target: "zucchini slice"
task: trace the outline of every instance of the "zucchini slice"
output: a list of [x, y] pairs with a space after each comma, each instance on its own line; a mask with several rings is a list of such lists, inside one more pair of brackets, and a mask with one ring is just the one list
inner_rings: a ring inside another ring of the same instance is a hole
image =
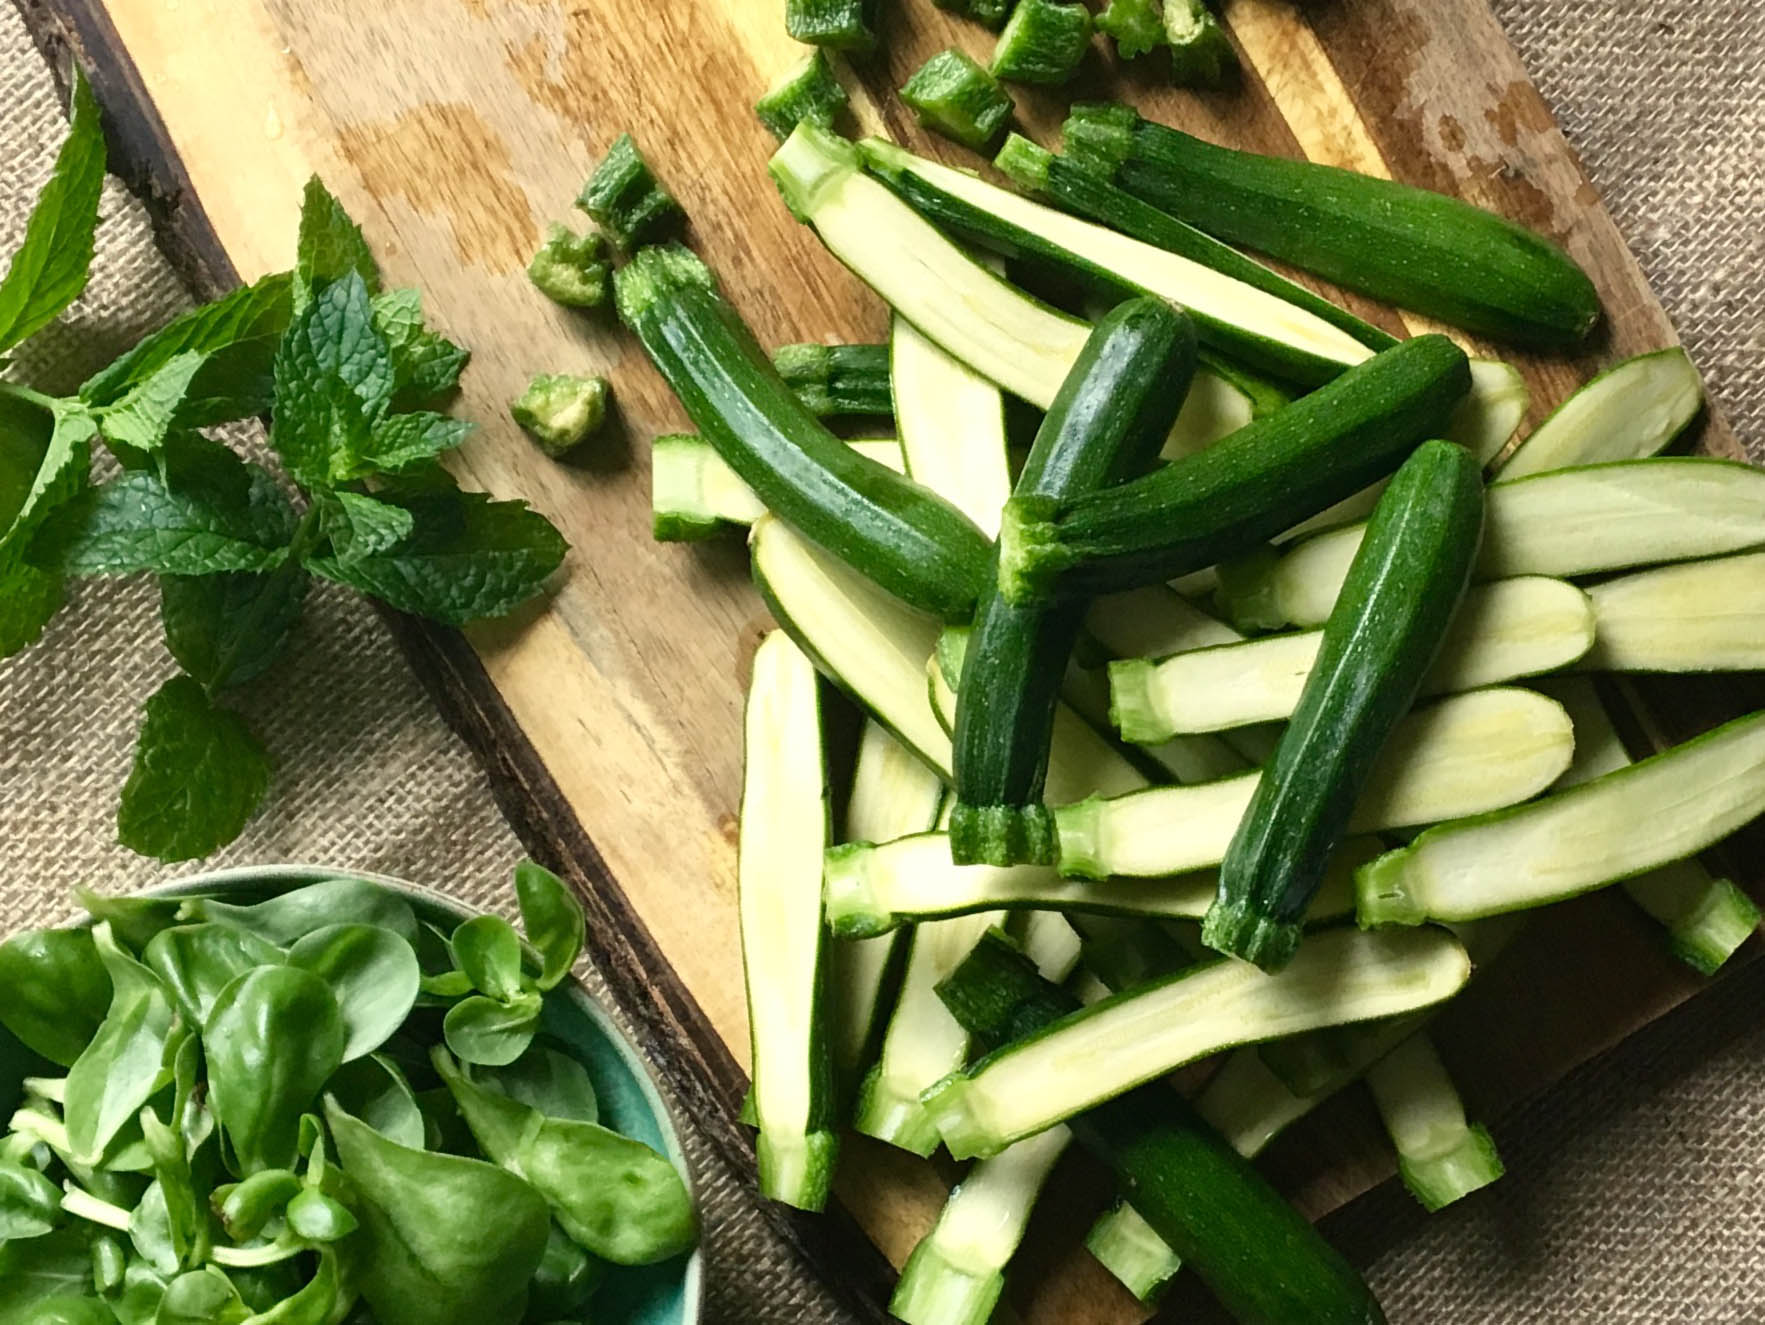
[[[1054, 858], [1053, 824], [1042, 799], [1055, 708], [1082, 618], [1081, 606], [1007, 602], [991, 585], [980, 600], [961, 675], [953, 736], [955, 801], [951, 823], [951, 847], [957, 863], [1046, 863]], [[1186, 393], [1195, 365], [1195, 334], [1185, 315], [1153, 298], [1134, 298], [1117, 306], [1100, 319], [1040, 427], [1013, 496], [1062, 500], [1106, 488], [1152, 463]]]
[[1698, 853], [1765, 812], [1765, 711], [1743, 717], [1637, 763], [1525, 805], [1429, 829], [1409, 845], [1363, 867], [1357, 875], [1358, 917], [1362, 925], [1417, 924], [1427, 919], [1467, 920], [1535, 907], [1604, 886]]
[[852, 451], [822, 425], [785, 384], [732, 307], [722, 297], [708, 268], [683, 246], [642, 248], [614, 277], [621, 320], [634, 332], [699, 429], [769, 509], [906, 603], [949, 620], [967, 620], [992, 562], [986, 537], [956, 509], [926, 489]]
[[[872, 718], [862, 728], [842, 835], [846, 843], [883, 843], [931, 829], [937, 822], [944, 795], [942, 779]], [[873, 938], [832, 943], [828, 956], [829, 1039], [836, 1073], [843, 1081], [853, 1081], [876, 1053], [892, 1001], [891, 992], [905, 954], [903, 932], [897, 931]]]
[[[1573, 745], [1572, 728], [1561, 706], [1543, 696], [1515, 688], [1493, 688], [1451, 697], [1413, 711], [1396, 725], [1350, 821], [1351, 832], [1372, 832], [1439, 822], [1523, 801], [1550, 786], [1568, 765]], [[1196, 786], [1152, 788], [1107, 799], [1093, 798], [1055, 810], [1062, 873], [1084, 878], [1159, 877], [1218, 866], [1262, 776], [1253, 772]]]
[[1536, 349], [1563, 350], [1579, 346], [1598, 321], [1601, 310], [1594, 284], [1569, 256], [1549, 241], [1499, 216], [1448, 196], [1326, 165], [1223, 148], [1145, 119], [1125, 105], [1076, 104], [1063, 129], [1069, 152], [1131, 193], [1227, 242], [1269, 255], [1340, 284], [1489, 337]]
[[1470, 974], [1470, 962], [1455, 938], [1440, 928], [1370, 933], [1341, 928], [1315, 934], [1282, 972], [1272, 975], [1228, 958], [1207, 962], [1077, 1011], [945, 1078], [924, 1095], [924, 1103], [954, 1157], [994, 1155], [1013, 1142], [1038, 1133], [1185, 1064], [1230, 1047], [1331, 1025], [1391, 1016], [1436, 1004], [1457, 992]]
[[838, 1147], [822, 984], [821, 858], [826, 845], [828, 813], [818, 679], [813, 663], [780, 631], [763, 638], [755, 657], [745, 719], [745, 762], [738, 864], [741, 934], [752, 1047], [753, 1098], [757, 1121], [760, 1189], [765, 1196], [811, 1211], [824, 1206]]
[[1431, 1214], [1502, 1177], [1504, 1167], [1488, 1130], [1467, 1122], [1462, 1101], [1427, 1034], [1418, 1033], [1407, 1038], [1367, 1072], [1367, 1082], [1398, 1157], [1399, 1172], [1406, 1187]]
[[866, 138], [857, 145], [866, 166], [920, 213], [957, 238], [1074, 278], [1095, 293], [1114, 299], [1150, 294], [1179, 306], [1193, 318], [1201, 341], [1253, 369], [1308, 386], [1316, 386], [1373, 355], [1368, 346], [1310, 310], [1197, 261], [1042, 204], [973, 176], [921, 158], [884, 139]]
[[[1721, 555], [1765, 545], [1765, 472], [1737, 462], [1703, 457], [1676, 457], [1632, 460], [1550, 471], [1519, 479], [1504, 478], [1487, 489], [1485, 535], [1475, 574], [1484, 579], [1523, 575], [1580, 576], [1650, 564]], [[1294, 546], [1274, 562], [1247, 571], [1234, 580], [1228, 595], [1232, 616], [1269, 628], [1287, 623], [1311, 627], [1327, 619], [1365, 530], [1361, 524], [1325, 532]]]
[[1598, 637], [1582, 663], [1587, 669], [1628, 672], [1698, 672], [1745, 671], [1765, 668], [1765, 551], [1647, 570], [1594, 585], [1590, 590]]
[[[1284, 720], [1293, 714], [1322, 643], [1323, 631], [1308, 631], [1261, 638], [1178, 654], [1158, 663], [1135, 659], [1110, 663], [1111, 719], [1126, 741], [1142, 743], [1166, 741], [1176, 734], [1218, 731], [1247, 724]], [[1585, 592], [1564, 581], [1528, 575], [1474, 587], [1466, 595], [1420, 688], [1422, 696], [1454, 693], [1567, 667], [1588, 652], [1595, 639], [1593, 608]]]
[[1399, 344], [1210, 448], [1114, 489], [1066, 501], [1016, 496], [1008, 504], [999, 542], [999, 579], [1006, 597], [1016, 603], [1049, 596], [1106, 593], [1170, 579], [1211, 565], [1273, 536], [1392, 471], [1417, 444], [1438, 432], [1469, 387], [1469, 365], [1460, 349], [1441, 336], [1422, 336]]
[[1003, 398], [998, 387], [927, 339], [907, 320], [897, 315], [892, 322], [889, 365], [900, 441], [909, 475], [962, 510], [989, 538], [997, 535], [1002, 509], [1011, 492]]
[[1219, 895], [1204, 921], [1202, 936], [1207, 946], [1273, 971], [1288, 962], [1300, 941], [1303, 915], [1396, 724], [1420, 692], [1465, 592], [1483, 527], [1483, 493], [1479, 462], [1457, 444], [1429, 440], [1411, 454], [1381, 497], [1274, 755], [1263, 771], [1221, 866]]
[[1702, 410], [1704, 395], [1701, 381], [1686, 352], [1676, 347], [1624, 360], [1579, 388], [1518, 446], [1499, 468], [1503, 478], [1516, 478], [1576, 466], [1650, 457], [1664, 450], [1680, 436]]
[[1086, 1250], [1139, 1301], [1149, 1306], [1155, 1304], [1182, 1267], [1182, 1259], [1157, 1233], [1130, 1203], [1120, 1199], [1094, 1221], [1085, 1239]]

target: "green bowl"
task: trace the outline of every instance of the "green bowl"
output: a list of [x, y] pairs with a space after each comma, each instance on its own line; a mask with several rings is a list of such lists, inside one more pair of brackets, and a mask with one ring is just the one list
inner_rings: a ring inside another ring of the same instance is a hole
[[[670, 1158], [692, 1187], [692, 1176], [670, 1111], [641, 1055], [608, 1014], [573, 978], [546, 996], [543, 1025], [546, 1031], [564, 1044], [588, 1068], [606, 1124], [621, 1133], [647, 1143]], [[475, 913], [439, 892], [381, 874], [299, 865], [234, 867], [191, 876], [144, 890], [158, 896], [226, 895], [243, 900], [259, 900], [311, 882], [340, 877], [362, 878], [404, 895], [419, 915], [449, 930]], [[654, 1266], [619, 1269], [596, 1294], [590, 1308], [597, 1325], [698, 1325], [702, 1314], [703, 1251], [696, 1248], [689, 1256]]]

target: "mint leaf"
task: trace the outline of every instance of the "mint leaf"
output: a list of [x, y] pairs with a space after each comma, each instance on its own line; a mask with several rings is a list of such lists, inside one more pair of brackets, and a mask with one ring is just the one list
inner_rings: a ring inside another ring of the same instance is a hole
[[390, 416], [374, 427], [361, 465], [365, 470], [375, 472], [398, 472], [437, 456], [460, 445], [475, 428], [473, 423], [430, 412], [415, 412]]
[[112, 405], [133, 387], [154, 375], [171, 359], [188, 351], [208, 356], [243, 342], [257, 342], [262, 362], [261, 375], [267, 378], [276, 340], [286, 328], [292, 316], [292, 274], [277, 273], [181, 315], [89, 379], [80, 389], [80, 399], [93, 406]]
[[558, 530], [522, 502], [497, 502], [482, 494], [455, 492], [403, 499], [399, 502], [413, 517], [413, 532], [394, 549], [348, 562], [336, 556], [315, 557], [306, 564], [314, 573], [360, 590], [400, 610], [453, 626], [505, 614], [539, 591], [568, 548]]
[[213, 706], [201, 685], [186, 675], [170, 679], [147, 701], [132, 770], [123, 790], [117, 821], [119, 842], [135, 852], [169, 862], [199, 858], [234, 840], [257, 809], [268, 787], [270, 768], [266, 752], [239, 714]]
[[199, 437], [181, 436], [163, 460], [164, 473], [138, 469], [82, 493], [51, 516], [31, 545], [30, 560], [40, 568], [80, 575], [150, 572], [173, 575], [200, 575], [224, 571], [267, 571], [284, 563], [295, 523], [293, 512], [272, 477], [259, 466], [245, 462], [226, 447]]
[[48, 420], [20, 418], [0, 442], [0, 453], [8, 454], [5, 491], [0, 491], [0, 511], [11, 516], [0, 534], [0, 658], [8, 657], [35, 642], [64, 599], [61, 574], [26, 563], [26, 553], [46, 519], [76, 498], [89, 481], [90, 442], [96, 427], [87, 415], [69, 412]]
[[399, 289], [378, 296], [374, 302], [374, 320], [391, 347], [395, 368], [395, 389], [391, 408], [400, 412], [427, 407], [453, 391], [470, 356], [468, 351], [424, 326], [420, 293], [413, 289]]
[[54, 414], [35, 403], [12, 395], [0, 388], [0, 536], [10, 527], [21, 510], [34, 484], [48, 449], [54, 427]]
[[151, 374], [137, 383], [113, 405], [103, 410], [99, 416], [101, 430], [106, 438], [145, 451], [157, 451], [174, 427], [193, 381], [204, 365], [205, 355], [196, 351], [184, 351], [170, 358]]
[[197, 576], [162, 576], [160, 610], [167, 646], [184, 671], [212, 692], [253, 679], [275, 663], [301, 613], [311, 577], [298, 567], [290, 563], [266, 574], [228, 573]]
[[36, 642], [48, 622], [61, 607], [64, 599], [64, 582], [60, 575], [42, 571], [24, 562], [16, 561], [8, 565], [0, 565], [0, 660], [9, 657]]
[[395, 547], [412, 532], [414, 521], [411, 512], [403, 507], [352, 492], [342, 491], [324, 495], [320, 500], [320, 529], [330, 542], [335, 557], [341, 564], [351, 564]]
[[293, 306], [296, 313], [303, 311], [319, 288], [354, 273], [371, 294], [379, 289], [379, 268], [359, 228], [316, 175], [307, 182], [303, 198], [293, 288]]
[[59, 152], [53, 172], [33, 210], [22, 242], [0, 284], [0, 352], [14, 347], [55, 319], [83, 292], [89, 276], [105, 168], [105, 148], [97, 103], [84, 77], [76, 72], [72, 98], [69, 135]]
[[352, 272], [319, 291], [296, 317], [281, 342], [275, 358], [275, 404], [271, 443], [298, 481], [309, 487], [328, 486], [358, 473], [374, 427], [384, 415], [394, 387], [391, 353], [385, 338], [374, 325], [367, 287], [358, 273]]

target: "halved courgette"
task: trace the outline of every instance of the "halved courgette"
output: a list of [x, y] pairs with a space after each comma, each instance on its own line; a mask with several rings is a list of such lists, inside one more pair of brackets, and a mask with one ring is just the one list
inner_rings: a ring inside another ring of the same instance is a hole
[[[708, 442], [691, 433], [657, 437], [652, 444], [652, 534], [657, 541], [697, 541], [737, 527], [748, 526], [765, 514], [765, 507]], [[899, 445], [892, 439], [855, 439], [848, 443], [854, 451], [898, 471], [902, 468]]]
[[1703, 391], [1700, 378], [1683, 349], [1673, 348], [1637, 356], [1619, 363], [1580, 387], [1516, 448], [1499, 469], [1504, 478], [1516, 478], [1576, 466], [1643, 458], [1658, 454], [1683, 433], [1703, 407]]
[[1647, 570], [1599, 583], [1589, 589], [1597, 630], [1594, 646], [1581, 662], [1585, 669], [1633, 672], [1696, 672], [1747, 671], [1765, 668], [1765, 551]]
[[925, 337], [906, 319], [896, 315], [892, 322], [889, 365], [900, 443], [909, 475], [962, 510], [988, 537], [996, 537], [1003, 507], [1012, 492], [1003, 401], [999, 388]]

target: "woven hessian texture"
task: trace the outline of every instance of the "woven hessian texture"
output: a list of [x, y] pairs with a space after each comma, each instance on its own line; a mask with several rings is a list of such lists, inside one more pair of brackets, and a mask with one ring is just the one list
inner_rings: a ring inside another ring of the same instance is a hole
[[[1498, 1127], [1510, 1176], [1454, 1211], [1425, 1220], [1398, 1190], [1381, 1191], [1341, 1227], [1397, 1322], [1752, 1322], [1765, 1320], [1765, 1031], [1755, 1030], [1765, 971], [1746, 974]], [[1496, 6], [1740, 434], [1757, 448], [1765, 423], [1765, 5], [1684, 0], [1496, 0]], [[504, 908], [507, 874], [520, 852], [471, 756], [433, 711], [377, 617], [347, 595], [320, 587], [289, 659], [252, 689], [251, 714], [277, 761], [268, 810], [215, 863], [306, 860], [402, 874], [472, 901]], [[142, 701], [172, 669], [158, 636], [155, 596], [148, 584], [108, 581], [82, 588], [36, 649], [0, 665], [0, 930], [63, 916], [72, 882], [119, 891], [174, 874], [115, 847], [112, 819]], [[143, 212], [113, 184], [106, 197], [96, 280], [76, 309], [21, 358], [14, 371], [50, 388], [70, 386], [112, 351], [188, 303], [174, 275], [155, 251]], [[746, 1176], [723, 1166], [689, 1127], [687, 1137], [705, 1206], [711, 1257], [709, 1318], [732, 1322], [830, 1322], [840, 1317], [757, 1213]], [[0, 253], [14, 245], [65, 126], [49, 77], [11, 5], [0, 7]]]

